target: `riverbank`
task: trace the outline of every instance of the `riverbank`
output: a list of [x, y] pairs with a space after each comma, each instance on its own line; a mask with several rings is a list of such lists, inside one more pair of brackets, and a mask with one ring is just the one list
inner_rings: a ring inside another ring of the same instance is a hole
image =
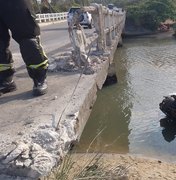
[[95, 154], [73, 154], [72, 157], [73, 168], [70, 170], [68, 179], [72, 180], [75, 179], [96, 179], [113, 180], [111, 179], [117, 180], [115, 179], [132, 180], [175, 180], [176, 178], [176, 164], [169, 163], [154, 159], [140, 157], [127, 155], [113, 154], [105, 154], [101, 155]]
[[155, 37], [159, 36], [163, 36], [164, 37], [169, 34], [169, 35], [174, 36], [175, 33], [173, 29], [170, 29], [166, 31], [153, 31], [142, 28], [143, 29], [139, 28], [141, 29], [124, 30], [122, 34], [123, 39], [124, 38], [128, 38], [141, 37], [155, 36]]

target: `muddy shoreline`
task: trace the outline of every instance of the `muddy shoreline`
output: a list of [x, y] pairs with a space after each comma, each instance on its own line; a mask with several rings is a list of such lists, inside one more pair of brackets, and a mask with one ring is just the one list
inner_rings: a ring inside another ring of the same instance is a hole
[[[94, 154], [76, 154], [72, 155], [74, 165], [70, 172], [70, 179], [74, 179], [74, 175], [83, 167], [85, 167], [85, 171], [86, 171], [90, 170], [95, 172], [93, 172], [96, 180], [96, 176], [100, 178], [102, 175], [101, 179], [108, 179], [106, 180], [113, 179], [135, 180], [175, 180], [176, 178], [176, 164], [172, 163], [169, 163], [156, 159], [149, 158], [130, 155], [110, 154], [104, 154], [100, 157], [98, 161], [97, 160], [95, 156], [98, 156]], [[86, 168], [86, 163], [92, 161], [92, 164], [88, 164]], [[94, 164], [93, 159], [95, 159], [95, 163]]]

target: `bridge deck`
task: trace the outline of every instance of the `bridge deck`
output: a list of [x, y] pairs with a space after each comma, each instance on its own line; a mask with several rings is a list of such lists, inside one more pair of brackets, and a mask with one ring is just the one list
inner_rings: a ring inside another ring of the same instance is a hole
[[[19, 65], [14, 79], [18, 85], [18, 90], [12, 93], [7, 94], [0, 97], [0, 124], [0, 179], [4, 179], [4, 175], [13, 175], [21, 177], [27, 177], [27, 179], [36, 179], [41, 176], [48, 174], [51, 170], [58, 162], [69, 150], [70, 145], [79, 138], [87, 121], [96, 98], [97, 89], [101, 89], [107, 75], [109, 66], [112, 62], [114, 54], [121, 37], [121, 32], [123, 28], [125, 17], [120, 14], [120, 24], [115, 24], [115, 28], [106, 28], [107, 32], [103, 29], [101, 31], [101, 35], [98, 39], [98, 51], [93, 55], [91, 55], [90, 60], [97, 60], [94, 64], [95, 73], [89, 75], [81, 74], [77, 71], [67, 72], [61, 72], [49, 73], [48, 78], [49, 91], [46, 95], [39, 97], [32, 97], [31, 90], [33, 85], [28, 76], [24, 66]], [[49, 56], [57, 59], [59, 50], [63, 44], [65, 51], [70, 51], [66, 45], [61, 43], [65, 41], [65, 36], [62, 37], [66, 31], [67, 28], [54, 28], [52, 27], [43, 31], [48, 49], [50, 49]], [[104, 28], [101, 19], [97, 22]], [[48, 34], [55, 39], [50, 41]], [[64, 41], [58, 42], [58, 37]], [[52, 49], [59, 46], [59, 48], [54, 50]], [[118, 18], [118, 14], [116, 13], [116, 18]], [[112, 25], [108, 23], [110, 27]]]

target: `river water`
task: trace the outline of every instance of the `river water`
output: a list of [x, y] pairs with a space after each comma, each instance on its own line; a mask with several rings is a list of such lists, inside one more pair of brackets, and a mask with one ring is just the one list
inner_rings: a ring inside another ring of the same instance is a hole
[[114, 60], [116, 69], [116, 73], [118, 80], [117, 84], [105, 87], [100, 91], [99, 90], [97, 99], [90, 117], [87, 123], [77, 148], [77, 152], [95, 152], [133, 154], [141, 155], [146, 157], [159, 158], [163, 160], [175, 162], [176, 160], [176, 141], [175, 137], [176, 133], [176, 126], [172, 124], [165, 127], [161, 127], [160, 120], [166, 116], [159, 110], [159, 104], [166, 95], [176, 92], [176, 40], [170, 35], [162, 35], [157, 37], [151, 36], [146, 38], [128, 39], [124, 40], [123, 47], [117, 49]]

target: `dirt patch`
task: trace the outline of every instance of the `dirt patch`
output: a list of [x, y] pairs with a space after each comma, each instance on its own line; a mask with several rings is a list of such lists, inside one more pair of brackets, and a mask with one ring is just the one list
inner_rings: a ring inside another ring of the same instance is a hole
[[104, 154], [100, 156], [99, 155], [91, 154], [74, 154], [76, 155], [72, 155], [72, 158], [73, 166], [69, 173], [70, 174], [69, 179], [78, 179], [76, 180], [83, 179], [96, 179], [113, 180], [117, 179], [130, 180], [175, 180], [176, 178], [176, 164], [169, 163], [163, 162], [159, 160], [144, 158], [137, 157], [125, 155], [109, 154]]

